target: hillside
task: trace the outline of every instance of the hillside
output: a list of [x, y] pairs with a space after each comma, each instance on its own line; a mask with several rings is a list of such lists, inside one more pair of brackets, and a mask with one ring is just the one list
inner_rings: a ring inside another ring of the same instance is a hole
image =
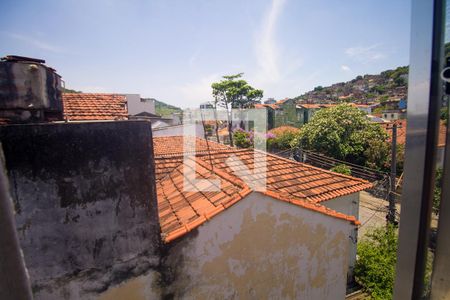
[[375, 75], [368, 75], [358, 76], [350, 81], [337, 83], [327, 87], [317, 86], [313, 90], [294, 98], [300, 102], [308, 103], [341, 102], [359, 102], [363, 103], [372, 102], [383, 102], [392, 99], [406, 98], [407, 92], [408, 66], [399, 67], [394, 70], [387, 70]]
[[182, 109], [178, 107], [173, 106], [165, 103], [161, 101], [155, 100], [155, 106], [156, 114], [163, 116], [169, 116], [173, 113], [181, 113], [182, 111]]

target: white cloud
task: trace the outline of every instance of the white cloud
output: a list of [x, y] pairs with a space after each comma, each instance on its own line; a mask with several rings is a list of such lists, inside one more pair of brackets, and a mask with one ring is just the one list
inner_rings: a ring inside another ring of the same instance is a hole
[[59, 47], [50, 44], [41, 40], [36, 39], [32, 37], [14, 33], [7, 33], [7, 35], [19, 41], [25, 42], [26, 43], [34, 47], [44, 50], [56, 53], [60, 53], [64, 51]]
[[345, 54], [349, 57], [359, 62], [367, 63], [373, 61], [382, 59], [386, 57], [386, 55], [380, 51], [380, 44], [375, 44], [370, 46], [364, 47], [362, 46], [352, 47], [345, 49]]
[[275, 37], [277, 22], [286, 1], [284, 0], [273, 0], [267, 13], [264, 17], [261, 29], [255, 42], [257, 62], [260, 69], [258, 73], [259, 81], [263, 83], [266, 82], [275, 82], [280, 79], [279, 60], [279, 49], [278, 49]]
[[351, 71], [350, 67], [346, 65], [341, 65], [341, 70], [347, 72]]

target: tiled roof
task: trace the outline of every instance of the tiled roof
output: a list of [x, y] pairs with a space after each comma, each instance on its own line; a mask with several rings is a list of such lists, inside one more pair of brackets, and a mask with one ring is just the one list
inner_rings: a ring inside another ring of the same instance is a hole
[[308, 109], [317, 109], [322, 107], [318, 104], [301, 104], [298, 106]]
[[[404, 145], [406, 142], [406, 140], [407, 120], [401, 119], [403, 120], [396, 120], [395, 123], [399, 125], [397, 129], [397, 144], [402, 144]], [[443, 121], [441, 121], [440, 124], [439, 128], [438, 147], [441, 147], [445, 146], [446, 142], [446, 134], [447, 128]], [[389, 136], [389, 143], [392, 139], [392, 130], [386, 128], [390, 128], [392, 127], [392, 123], [383, 123], [382, 125], [386, 130]]]
[[268, 108], [269, 107], [275, 110], [280, 108], [279, 107], [277, 104], [255, 104], [254, 107], [256, 109]]
[[[203, 139], [190, 137], [186, 137], [187, 148], [184, 150], [184, 146], [185, 141], [183, 136], [166, 136], [162, 137], [153, 137], [154, 155], [157, 156], [183, 155], [183, 153], [190, 153], [194, 152], [199, 153], [210, 151], [229, 150], [235, 149], [225, 145], [210, 141], [207, 141]], [[195, 147], [194, 144], [194, 139], [195, 141]]]
[[123, 120], [127, 119], [128, 114], [126, 106], [126, 98], [124, 95], [112, 94], [84, 93], [63, 93], [62, 97], [64, 110], [64, 118], [71, 121], [92, 120]]
[[290, 98], [286, 98], [281, 100], [276, 101], [276, 104], [282, 104], [287, 101], [291, 99]]
[[[197, 139], [197, 155], [187, 158], [196, 165], [196, 178], [222, 178], [222, 185], [217, 192], [183, 191], [183, 154], [182, 147], [177, 148], [171, 147], [171, 155], [163, 154], [155, 149], [162, 149], [165, 143], [181, 145], [181, 137], [167, 137], [154, 139], [158, 202], [161, 228], [163, 237], [166, 243], [173, 240], [205, 222], [210, 218], [243, 198], [252, 191], [247, 183], [259, 181], [264, 170], [260, 158], [266, 158], [267, 164], [267, 189], [263, 193], [273, 198], [288, 202], [322, 213], [358, 224], [357, 220], [352, 216], [348, 216], [326, 208], [320, 202], [361, 191], [372, 186], [367, 181], [335, 173], [318, 168], [251, 149], [237, 149], [210, 142], [210, 153], [203, 151], [204, 141]], [[253, 172], [253, 175], [239, 177], [234, 173], [246, 168]], [[186, 166], [191, 169], [187, 172], [193, 172], [192, 167]], [[253, 161], [256, 156], [256, 165]]]
[[188, 168], [190, 173], [194, 173], [194, 169], [187, 164], [185, 165], [181, 164], [176, 168], [166, 177], [157, 183], [157, 192], [159, 216], [162, 234], [165, 242], [169, 242], [197, 227], [230, 206], [243, 198], [251, 192], [250, 188], [234, 177], [217, 170], [212, 171], [210, 166], [198, 158], [190, 159], [195, 165], [195, 174], [197, 179], [214, 179], [221, 178], [220, 185], [216, 187], [218, 191], [209, 191], [207, 192], [199, 191], [195, 185], [190, 185], [193, 191], [183, 191], [183, 181], [184, 179], [183, 168]]

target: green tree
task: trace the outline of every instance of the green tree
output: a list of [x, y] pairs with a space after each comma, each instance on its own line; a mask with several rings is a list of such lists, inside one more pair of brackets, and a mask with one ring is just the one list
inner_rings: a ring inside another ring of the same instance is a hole
[[252, 87], [245, 80], [241, 79], [243, 72], [235, 75], [224, 76], [221, 81], [212, 84], [212, 91], [215, 101], [215, 107], [220, 106], [225, 108], [227, 112], [229, 137], [231, 146], [233, 146], [232, 124], [231, 111], [234, 107], [235, 109], [252, 108], [254, 104], [259, 103], [263, 95], [263, 91]]
[[330, 169], [330, 171], [346, 175], [351, 175], [351, 168], [348, 166], [344, 164], [339, 164]]
[[314, 91], [322, 91], [324, 89], [323, 86], [318, 86], [314, 88]]
[[[397, 258], [398, 236], [397, 228], [392, 225], [385, 227], [380, 227], [370, 230], [359, 242], [357, 247], [358, 257], [354, 271], [355, 277], [357, 282], [362, 285], [365, 290], [371, 294], [372, 298], [381, 300], [392, 299], [394, 281], [395, 277], [395, 270]], [[424, 282], [425, 289], [423, 295], [426, 296], [429, 292], [431, 278], [433, 257], [433, 253], [428, 248]]]
[[391, 149], [391, 145], [384, 140], [380, 139], [369, 139], [367, 148], [364, 151], [364, 155], [366, 158], [366, 166], [370, 168], [385, 171], [389, 170], [388, 162], [390, 161]]
[[314, 116], [311, 121], [302, 127], [297, 139], [297, 145], [303, 148], [321, 153], [332, 157], [361, 165], [382, 167], [385, 163], [385, 158], [379, 158], [366, 151], [376, 143], [380, 149], [388, 147], [382, 143], [387, 143], [387, 135], [384, 129], [378, 124], [372, 123], [366, 119], [365, 114], [358, 109], [346, 104], [342, 104], [331, 108], [319, 110]]
[[447, 107], [442, 107], [440, 111], [440, 119], [443, 120], [445, 125], [447, 125], [449, 114], [449, 108]]
[[397, 235], [396, 230], [391, 224], [387, 227], [380, 227], [369, 232], [364, 239], [359, 242], [358, 247], [358, 258], [354, 269], [356, 280], [363, 286], [365, 290], [369, 292], [374, 299], [392, 299], [393, 287], [395, 273], [397, 245]]

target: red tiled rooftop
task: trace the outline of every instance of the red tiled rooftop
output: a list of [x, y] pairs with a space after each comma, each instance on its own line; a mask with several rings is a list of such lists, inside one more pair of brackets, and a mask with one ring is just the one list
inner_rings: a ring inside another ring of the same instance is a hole
[[[404, 120], [396, 120], [395, 123], [400, 126], [398, 126], [397, 131], [397, 144], [402, 144], [403, 146], [406, 142], [406, 141], [407, 120], [402, 119]], [[442, 147], [445, 146], [446, 142], [446, 135], [447, 127], [444, 123], [443, 121], [440, 121], [439, 131], [438, 142], [438, 147]], [[392, 123], [383, 123], [382, 125], [386, 130], [389, 136], [389, 143], [392, 139], [392, 130], [386, 128], [390, 128], [392, 127]]]
[[[196, 166], [196, 178], [222, 178], [222, 185], [218, 192], [201, 192], [197, 190], [187, 192], [183, 190], [183, 152], [182, 147], [171, 147], [171, 155], [155, 150], [164, 148], [164, 144], [181, 145], [182, 137], [154, 138], [158, 201], [160, 221], [163, 237], [166, 243], [181, 236], [196, 227], [206, 222], [209, 218], [242, 199], [253, 190], [233, 172], [247, 168], [254, 173], [250, 176], [244, 176], [243, 180], [250, 182], [258, 181], [262, 177], [263, 165], [259, 159], [266, 158], [267, 163], [266, 184], [267, 190], [263, 193], [275, 199], [289, 202], [309, 209], [358, 224], [357, 220], [352, 216], [348, 216], [326, 208], [320, 202], [361, 191], [370, 187], [370, 183], [361, 179], [346, 176], [251, 149], [238, 149], [229, 147], [209, 141], [210, 153], [202, 150], [206, 141], [197, 138], [196, 144], [199, 151], [195, 155], [188, 157], [189, 161], [194, 161]], [[190, 168], [188, 172], [193, 173], [193, 168], [186, 166]]]
[[280, 108], [279, 107], [277, 104], [255, 104], [254, 107], [256, 109], [260, 109], [269, 107], [275, 110]]
[[321, 108], [321, 105], [317, 104], [301, 104], [298, 106], [300, 106], [307, 109], [317, 109]]
[[[230, 151], [232, 150], [237, 150], [228, 146], [211, 141], [207, 141], [203, 139], [191, 137], [186, 137], [186, 139], [182, 136], [167, 136], [163, 137], [153, 137], [154, 155], [157, 156], [183, 155], [185, 153], [191, 153], [195, 152], [199, 153], [203, 152], [214, 151], [226, 150]], [[195, 141], [195, 147], [194, 144], [194, 139]]]
[[284, 99], [276, 101], [276, 104], [282, 104], [287, 101], [291, 99], [289, 98], [284, 98]]
[[93, 120], [123, 120], [127, 119], [128, 114], [126, 106], [126, 99], [124, 95], [112, 94], [86, 93], [63, 93], [62, 96], [64, 111], [64, 118], [70, 121]]

